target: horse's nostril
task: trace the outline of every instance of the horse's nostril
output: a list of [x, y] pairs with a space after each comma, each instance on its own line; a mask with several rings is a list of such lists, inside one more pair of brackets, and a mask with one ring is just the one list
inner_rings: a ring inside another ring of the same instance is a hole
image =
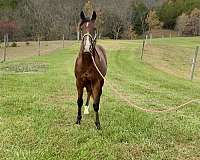
[[84, 51], [86, 53], [90, 52], [90, 50], [85, 48]]

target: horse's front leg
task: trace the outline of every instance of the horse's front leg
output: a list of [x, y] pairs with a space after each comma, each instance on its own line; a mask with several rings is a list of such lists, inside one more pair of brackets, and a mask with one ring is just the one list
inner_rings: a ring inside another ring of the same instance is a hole
[[76, 124], [80, 124], [82, 117], [81, 113], [81, 109], [83, 104], [83, 87], [80, 85], [79, 84], [77, 81], [77, 86], [78, 96], [77, 103], [78, 107], [78, 111]]
[[84, 114], [89, 114], [89, 103], [92, 92], [91, 86], [89, 83], [86, 87], [87, 93], [87, 100], [85, 106]]
[[100, 129], [100, 125], [99, 114], [99, 107], [100, 99], [102, 92], [102, 86], [100, 82], [98, 81], [96, 82], [95, 82], [92, 88], [92, 92], [94, 97], [93, 107], [96, 115], [96, 119], [95, 124], [97, 129]]

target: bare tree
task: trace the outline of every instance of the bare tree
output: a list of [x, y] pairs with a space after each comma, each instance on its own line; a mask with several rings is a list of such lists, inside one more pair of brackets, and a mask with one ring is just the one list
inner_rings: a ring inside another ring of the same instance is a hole
[[151, 32], [152, 29], [160, 29], [161, 28], [161, 24], [157, 15], [156, 16], [156, 11], [152, 9], [153, 10], [150, 10], [146, 18], [146, 23], [147, 23], [149, 28], [149, 32]]
[[197, 36], [198, 35], [200, 35], [200, 9], [195, 8], [194, 11], [193, 9], [190, 15], [191, 22], [193, 29], [193, 34]]
[[184, 31], [189, 18], [189, 16], [184, 13], [178, 17], [176, 21], [176, 27], [175, 28], [179, 33], [180, 34], [182, 35]]

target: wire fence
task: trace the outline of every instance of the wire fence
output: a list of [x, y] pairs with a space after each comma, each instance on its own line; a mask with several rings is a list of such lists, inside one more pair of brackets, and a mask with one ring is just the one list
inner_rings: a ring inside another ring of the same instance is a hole
[[199, 42], [198, 37], [190, 37], [190, 39], [177, 39], [173, 37], [169, 36], [168, 38], [154, 39], [152, 39], [152, 36], [146, 36], [146, 37], [141, 45], [141, 57], [140, 55], [141, 60], [146, 62], [154, 66], [155, 67], [165, 71], [171, 74], [173, 74], [179, 77], [191, 80], [191, 81], [195, 79], [199, 80], [200, 78], [200, 66], [199, 59], [200, 61], [200, 56], [198, 56], [200, 51], [199, 50], [200, 40]]
[[10, 41], [9, 40], [7, 33], [4, 37], [4, 41], [0, 43], [0, 62], [4, 62], [7, 61], [12, 60], [29, 57], [35, 55], [41, 55], [46, 54], [55, 50], [59, 48], [63, 48], [67, 47], [75, 41], [65, 40], [65, 36], [63, 35], [60, 40], [50, 41], [46, 41], [42, 40], [42, 37], [38, 37], [35, 41], [14, 42]]
[[[169, 33], [168, 37], [158, 39], [157, 41], [153, 34], [146, 35], [144, 40], [142, 42], [141, 47], [142, 45], [141, 52], [141, 59], [148, 63], [150, 63], [157, 67], [165, 67], [165, 71], [166, 70], [173, 74], [179, 75], [180, 74], [182, 78], [190, 79], [191, 80], [195, 80], [200, 78], [198, 74], [200, 70], [199, 61], [198, 57], [199, 49], [198, 45], [190, 47], [190, 49], [187, 47], [180, 47], [174, 50], [169, 47], [167, 43], [171, 41], [172, 45], [175, 38], [175, 36]], [[66, 40], [64, 34], [60, 38], [60, 40], [54, 41], [43, 41], [41, 36], [34, 41], [14, 42], [10, 42], [7, 35], [4, 36], [4, 42], [0, 44], [0, 61], [3, 62], [11, 60], [19, 59], [33, 56], [34, 55], [41, 55], [49, 53], [54, 51], [58, 49], [67, 47], [76, 41], [72, 41]], [[168, 52], [170, 49], [172, 53], [176, 53], [177, 57], [181, 56], [183, 62], [178, 64], [178, 67], [171, 63], [175, 61], [173, 59], [162, 57], [167, 55], [170, 56]], [[162, 43], [162, 45], [157, 45], [157, 42]], [[187, 54], [185, 57], [182, 52]], [[168, 47], [161, 48], [166, 45]], [[168, 69], [167, 65], [171, 65]], [[180, 73], [184, 71], [184, 74]], [[167, 41], [164, 40], [167, 39]]]

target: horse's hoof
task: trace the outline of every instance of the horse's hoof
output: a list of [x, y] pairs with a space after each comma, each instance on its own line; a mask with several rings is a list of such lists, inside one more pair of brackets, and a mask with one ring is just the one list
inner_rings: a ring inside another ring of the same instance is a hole
[[95, 129], [100, 130], [101, 129], [100, 125], [95, 127], [97, 128]]
[[100, 124], [101, 123], [95, 123], [96, 125], [96, 129], [100, 130], [101, 129]]
[[78, 119], [75, 124], [76, 124], [80, 125], [80, 121]]

